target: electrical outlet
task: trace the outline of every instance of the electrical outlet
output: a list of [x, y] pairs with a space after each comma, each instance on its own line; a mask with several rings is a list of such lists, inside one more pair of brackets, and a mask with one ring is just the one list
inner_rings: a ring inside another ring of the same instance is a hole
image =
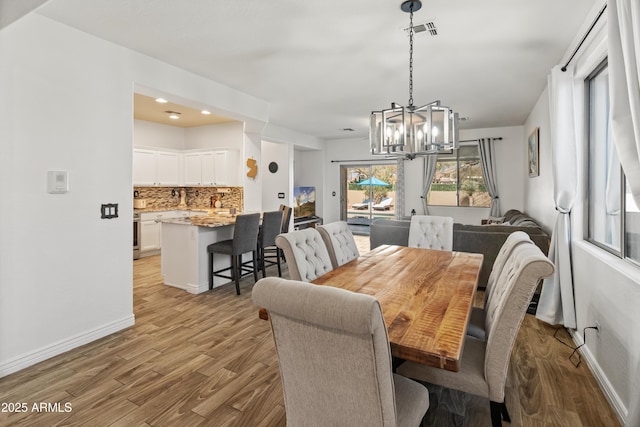
[[599, 338], [601, 331], [601, 326], [599, 322], [599, 321], [596, 320], [595, 323], [595, 327], [597, 328], [596, 330], [596, 334]]

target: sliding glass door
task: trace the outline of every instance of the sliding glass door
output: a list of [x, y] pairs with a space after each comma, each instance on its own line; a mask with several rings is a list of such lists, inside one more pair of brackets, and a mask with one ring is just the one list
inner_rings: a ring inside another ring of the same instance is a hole
[[378, 164], [341, 166], [342, 203], [341, 212], [341, 219], [349, 224], [352, 228], [363, 227], [362, 231], [366, 231], [373, 220], [380, 218], [395, 219], [397, 165], [393, 164]]

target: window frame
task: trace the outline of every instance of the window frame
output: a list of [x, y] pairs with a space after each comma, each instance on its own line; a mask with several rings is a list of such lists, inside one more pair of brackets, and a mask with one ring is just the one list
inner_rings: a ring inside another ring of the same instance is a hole
[[[455, 208], [482, 208], [486, 209], [491, 207], [489, 206], [460, 206], [461, 179], [457, 178], [456, 183], [456, 204], [454, 205], [431, 204], [427, 202], [427, 206], [432, 207]], [[456, 162], [456, 177], [460, 177], [460, 150], [454, 150], [455, 152], [440, 154], [437, 155], [436, 163], [440, 161], [445, 161]], [[461, 144], [460, 147], [475, 147], [477, 150], [477, 158], [481, 168], [482, 168], [481, 162], [482, 162], [479, 145], [477, 141], [473, 142], [469, 142], [465, 144]], [[482, 179], [485, 189], [484, 193], [488, 194], [486, 181], [483, 170]], [[445, 160], [455, 154], [455, 160]], [[433, 184], [432, 182], [429, 189], [429, 193], [431, 193], [431, 187]]]
[[[593, 203], [591, 199], [592, 189], [592, 144], [596, 142], [591, 139], [591, 81], [600, 74], [603, 70], [608, 69], [608, 58], [604, 58], [584, 79], [584, 98], [585, 130], [587, 145], [587, 158], [586, 177], [587, 203], [585, 203], [585, 217], [583, 235], [585, 240], [591, 244], [623, 260], [625, 260], [636, 266], [640, 267], [640, 261], [633, 259], [628, 256], [627, 243], [627, 219], [626, 186], [627, 178], [621, 164], [619, 165], [620, 171], [620, 180], [618, 189], [620, 197], [619, 236], [619, 250], [613, 247], [597, 240], [593, 237], [591, 219]], [[610, 122], [610, 114], [606, 121]]]

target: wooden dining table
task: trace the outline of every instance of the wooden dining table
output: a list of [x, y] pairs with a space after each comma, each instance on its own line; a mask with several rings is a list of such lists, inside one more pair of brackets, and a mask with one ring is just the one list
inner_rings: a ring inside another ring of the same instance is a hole
[[387, 328], [393, 357], [453, 371], [459, 371], [465, 335], [483, 258], [480, 254], [383, 245], [315, 279], [314, 284], [337, 287], [374, 296], [380, 303]]

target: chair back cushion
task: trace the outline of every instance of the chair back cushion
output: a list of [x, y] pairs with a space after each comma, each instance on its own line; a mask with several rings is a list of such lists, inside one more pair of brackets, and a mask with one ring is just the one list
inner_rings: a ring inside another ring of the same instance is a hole
[[281, 233], [283, 212], [284, 211], [278, 210], [277, 211], [263, 212], [262, 226], [261, 224], [258, 241], [259, 246], [263, 248], [273, 246], [275, 246], [275, 239], [277, 235]]
[[259, 229], [260, 217], [260, 213], [255, 213], [251, 214], [237, 215], [234, 230], [234, 234], [232, 246], [233, 254], [240, 254], [248, 252], [255, 251], [257, 247], [257, 242]]
[[511, 255], [506, 261], [492, 291], [492, 295], [485, 310], [485, 328], [487, 335], [484, 372], [489, 389], [489, 397], [491, 401], [502, 402], [504, 398], [504, 388], [510, 357], [514, 342], [532, 296], [539, 281], [552, 275], [555, 269], [553, 265], [536, 245], [520, 244], [513, 248]]
[[328, 251], [331, 262], [334, 269], [356, 258], [360, 255], [353, 235], [346, 222], [338, 221], [317, 228], [323, 240]]
[[333, 269], [327, 249], [322, 238], [317, 230], [313, 228], [308, 228], [302, 230], [281, 234], [277, 236], [275, 242], [277, 247], [283, 250], [288, 267], [290, 278], [294, 280], [309, 282]]
[[408, 243], [409, 247], [443, 250], [447, 250], [451, 251], [453, 246], [453, 218], [447, 217], [424, 215], [412, 215], [410, 225]]
[[396, 426], [396, 411], [390, 349], [386, 330], [379, 302], [373, 297], [336, 288], [274, 278], [260, 279], [254, 287], [252, 293], [253, 303], [268, 310], [276, 346], [283, 387], [287, 426], [354, 426], [358, 425], [375, 426]]
[[511, 255], [515, 247], [524, 243], [533, 244], [533, 242], [529, 236], [529, 235], [521, 231], [515, 231], [508, 236], [498, 253], [495, 260], [485, 288], [485, 308], [493, 287], [503, 269], [506, 262]]

